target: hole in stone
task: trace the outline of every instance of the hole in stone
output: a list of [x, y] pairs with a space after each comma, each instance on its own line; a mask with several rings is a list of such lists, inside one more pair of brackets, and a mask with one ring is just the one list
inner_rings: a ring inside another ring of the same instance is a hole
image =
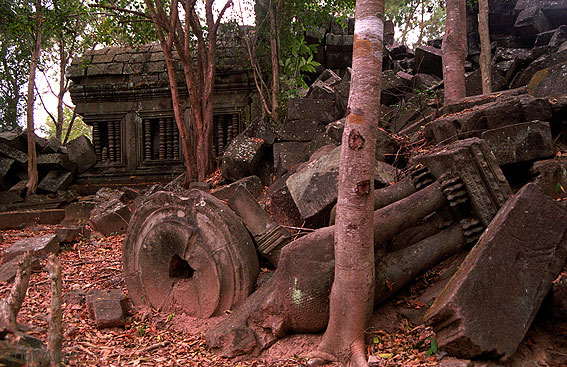
[[169, 277], [171, 278], [184, 279], [188, 279], [192, 278], [195, 271], [189, 264], [186, 260], [182, 259], [179, 255], [176, 254], [172, 256], [169, 267]]

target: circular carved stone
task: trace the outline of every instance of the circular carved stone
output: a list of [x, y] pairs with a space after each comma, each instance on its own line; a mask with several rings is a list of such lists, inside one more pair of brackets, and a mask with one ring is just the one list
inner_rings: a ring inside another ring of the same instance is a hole
[[244, 301], [251, 292], [259, 271], [258, 259], [252, 239], [237, 215], [221, 201], [197, 189], [178, 194], [167, 192], [157, 192], [144, 201], [132, 217], [123, 247], [123, 262], [126, 283], [130, 297], [135, 305], [146, 304], [166, 312], [182, 312], [190, 316], [204, 318], [219, 315]]

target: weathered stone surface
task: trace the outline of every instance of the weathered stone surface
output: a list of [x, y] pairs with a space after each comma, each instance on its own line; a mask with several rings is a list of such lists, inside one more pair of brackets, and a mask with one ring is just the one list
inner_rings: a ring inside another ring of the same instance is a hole
[[549, 41], [548, 46], [555, 48], [559, 48], [566, 40], [567, 42], [567, 25], [563, 25], [554, 31], [552, 36], [550, 40]]
[[5, 249], [2, 258], [3, 262], [7, 262], [14, 258], [29, 251], [31, 255], [38, 258], [46, 258], [49, 254], [59, 252], [59, 240], [55, 234], [50, 235], [47, 235], [20, 240], [15, 243], [11, 246]]
[[325, 125], [315, 120], [290, 120], [285, 122], [277, 132], [277, 134], [281, 141], [293, 141], [308, 142], [312, 140], [317, 136], [325, 132]]
[[[467, 74], [465, 78], [466, 90], [466, 95], [469, 96], [482, 95], [482, 81], [481, 76], [480, 69], [476, 70]], [[493, 64], [491, 68], [491, 85], [492, 91], [497, 91], [501, 90], [507, 86], [507, 81], [504, 74], [500, 72], [499, 68], [499, 64]], [[509, 66], [505, 68], [509, 70]]]
[[23, 132], [15, 131], [2, 131], [0, 134], [0, 142], [10, 146], [15, 149], [23, 152], [27, 150], [27, 145], [26, 141], [24, 137], [25, 134]]
[[443, 76], [442, 65], [442, 56], [441, 49], [429, 46], [418, 46], [415, 51], [415, 61], [418, 72], [421, 72], [435, 75], [440, 78], [444, 77]]
[[441, 149], [416, 158], [416, 161], [426, 166], [434, 177], [438, 178], [445, 173], [460, 178], [469, 193], [475, 193], [469, 197], [473, 212], [478, 219], [486, 226], [490, 223], [500, 208], [507, 200], [511, 193], [511, 189], [494, 156], [487, 144], [482, 139], [473, 138], [459, 141]]
[[324, 133], [316, 137], [310, 142], [309, 143], [305, 151], [306, 151], [308, 157], [311, 157], [311, 155], [321, 148], [329, 145], [336, 146], [340, 144], [333, 138], [327, 134], [325, 133]]
[[66, 190], [71, 183], [73, 179], [73, 175], [71, 172], [65, 171], [51, 170], [40, 182], [38, 185], [38, 189], [44, 191], [52, 193], [62, 190]]
[[327, 99], [316, 99], [294, 98], [287, 101], [287, 115], [289, 120], [306, 120], [317, 121], [326, 124], [336, 120], [335, 102]]
[[418, 88], [422, 90], [427, 88], [431, 88], [439, 84], [442, 80], [442, 79], [435, 75], [423, 73], [418, 73], [413, 76], [411, 83], [412, 88]]
[[268, 122], [261, 120], [255, 120], [246, 128], [242, 134], [243, 135], [249, 138], [258, 138], [263, 140], [270, 145], [274, 143], [276, 139], [276, 136]]
[[528, 92], [536, 97], [553, 96], [561, 96], [567, 94], [567, 61], [547, 68], [540, 70], [533, 75], [528, 84]]
[[89, 219], [89, 224], [94, 230], [107, 236], [113, 234], [121, 234], [126, 232], [131, 215], [130, 209], [117, 199], [114, 199], [109, 201], [100, 203], [91, 211]]
[[72, 243], [81, 237], [86, 238], [90, 238], [90, 230], [88, 230], [84, 224], [67, 224], [63, 227], [55, 229], [55, 234], [57, 235], [58, 239], [61, 243]]
[[561, 273], [553, 282], [552, 287], [550, 293], [550, 298], [551, 308], [553, 316], [561, 320], [567, 320], [567, 273]]
[[352, 71], [350, 67], [348, 67], [340, 82], [334, 86], [335, 91], [336, 95], [335, 100], [338, 113], [338, 118], [345, 117], [346, 113], [350, 91], [350, 84]]
[[16, 149], [9, 145], [0, 141], [0, 157], [3, 156], [12, 159], [22, 165], [27, 163], [28, 158], [27, 154], [21, 151]]
[[517, 74], [512, 81], [509, 88], [516, 88], [527, 85], [530, 81], [536, 72], [553, 66], [567, 61], [567, 49], [554, 53], [550, 53], [539, 56], [536, 60], [532, 62], [522, 71]]
[[234, 138], [225, 151], [221, 162], [222, 174], [224, 178], [235, 181], [254, 174], [262, 155], [263, 150], [265, 146], [265, 140], [258, 138], [249, 138], [242, 135], [240, 135]]
[[514, 29], [516, 33], [524, 37], [531, 38], [535, 39], [535, 36], [539, 33], [547, 31], [553, 28], [546, 16], [540, 8], [536, 6], [532, 6], [524, 9], [520, 12], [518, 16], [514, 25]]
[[493, 102], [474, 105], [458, 114], [451, 114], [443, 116], [439, 118], [425, 127], [424, 132], [427, 140], [431, 143], [437, 143], [446, 144], [459, 139], [474, 137], [479, 137], [484, 130], [489, 129], [494, 129], [521, 122], [537, 120], [547, 120], [553, 115], [550, 105], [549, 100], [542, 98], [535, 98], [530, 95], [520, 95], [518, 96], [507, 96]]
[[243, 302], [252, 290], [259, 270], [257, 255], [251, 238], [238, 216], [221, 201], [208, 194], [198, 190], [190, 190], [179, 196], [173, 193], [159, 192], [152, 195], [137, 209], [130, 224], [123, 248], [124, 273], [129, 295], [135, 305], [148, 304], [165, 312], [183, 312], [192, 317], [206, 318], [219, 315]]
[[235, 195], [236, 189], [240, 186], [244, 187], [256, 198], [260, 197], [262, 193], [263, 188], [263, 184], [258, 176], [248, 176], [221, 188], [212, 193], [212, 195], [221, 200], [226, 200]]
[[491, 149], [500, 165], [506, 164], [517, 163], [552, 157], [555, 152], [549, 122], [537, 121], [530, 122], [512, 125], [496, 129], [488, 130], [482, 133], [482, 137]]
[[40, 210], [34, 210], [18, 211], [4, 212], [0, 213], [0, 229], [17, 229], [25, 227], [29, 225], [38, 223], [45, 224], [57, 224], [61, 222], [65, 215], [64, 209], [42, 209]]
[[229, 206], [242, 220], [247, 229], [253, 235], [258, 252], [275, 266], [277, 266], [278, 260], [282, 247], [289, 243], [291, 239], [290, 233], [285, 229], [274, 222], [260, 206], [253, 196], [245, 187], [238, 186], [235, 193], [228, 201]]
[[86, 302], [91, 316], [94, 320], [97, 328], [100, 329], [125, 326], [125, 316], [128, 307], [127, 300], [124, 296], [123, 291], [118, 289], [108, 290], [102, 290], [94, 289], [89, 292], [86, 297]]
[[540, 190], [549, 196], [554, 199], [561, 199], [567, 197], [567, 158], [559, 158], [557, 159], [542, 160], [534, 162], [530, 170], [530, 174], [537, 176], [534, 181], [534, 184], [537, 185]]
[[[24, 258], [25, 254], [20, 254], [15, 257], [9, 260], [10, 261], [3, 260], [0, 266], [0, 282], [12, 282], [15, 278], [17, 271], [19, 262]], [[38, 258], [32, 258], [31, 267], [32, 272], [38, 272], [42, 270], [42, 266]]]
[[286, 182], [290, 175], [286, 174], [274, 182], [268, 189], [265, 200], [265, 209], [276, 222], [281, 225], [298, 227], [302, 225], [303, 220], [286, 184]]
[[66, 155], [58, 153], [54, 153], [52, 154], [44, 154], [38, 155], [37, 159], [38, 169], [49, 170], [57, 170], [62, 171], [75, 172], [76, 167], [69, 159]]
[[440, 348], [460, 357], [470, 358], [481, 354], [507, 358], [513, 354], [527, 331], [552, 283], [565, 263], [567, 255], [567, 210], [529, 184], [524, 187], [501, 209], [440, 296], [426, 314], [437, 335]]
[[85, 221], [89, 219], [91, 211], [95, 208], [97, 202], [91, 201], [80, 201], [73, 203], [69, 204], [65, 209], [65, 213], [64, 222], [67, 223], [77, 223]]
[[[338, 173], [341, 147], [337, 147], [331, 152], [308, 164], [300, 171], [292, 175], [287, 179], [286, 184], [298, 208], [301, 215], [304, 219], [310, 218], [326, 212], [327, 215], [337, 198]], [[375, 170], [375, 180], [379, 186], [385, 186], [393, 181], [393, 171], [385, 164], [377, 164]]]
[[346, 119], [344, 118], [339, 120], [338, 120], [331, 123], [327, 125], [325, 130], [326, 134], [333, 138], [339, 144], [342, 140], [342, 136]]
[[396, 73], [392, 70], [385, 70], [382, 74], [382, 86], [381, 103], [388, 105], [395, 103], [407, 93], [411, 90], [410, 84], [411, 82], [412, 76], [408, 74], [409, 76], [406, 75], [401, 72]]
[[210, 183], [206, 182], [190, 182], [189, 185], [188, 189], [197, 189], [202, 191], [207, 192], [209, 191], [211, 187]]
[[9, 181], [12, 181], [7, 175], [10, 170], [13, 166], [15, 162], [13, 159], [5, 158], [0, 158], [0, 190], [8, 190], [14, 184]]
[[277, 178], [279, 177], [291, 169], [308, 160], [309, 156], [306, 151], [309, 145], [309, 142], [284, 142], [282, 143], [276, 143], [273, 145], [274, 165], [274, 172]]
[[108, 201], [116, 199], [122, 201], [122, 196], [123, 198], [124, 193], [123, 191], [107, 187], [103, 187], [96, 192], [94, 200], [99, 202]]
[[76, 165], [77, 169], [77, 173], [82, 173], [86, 171], [95, 165], [97, 160], [96, 153], [94, 147], [90, 141], [86, 136], [82, 135], [81, 136], [68, 142], [66, 145], [68, 153], [68, 157], [71, 162]]

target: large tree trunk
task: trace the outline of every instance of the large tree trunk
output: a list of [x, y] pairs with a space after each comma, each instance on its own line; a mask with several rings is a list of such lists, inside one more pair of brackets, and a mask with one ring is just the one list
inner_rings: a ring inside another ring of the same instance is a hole
[[41, 2], [40, 0], [36, 0], [36, 38], [31, 60], [27, 94], [27, 129], [28, 151], [28, 174], [27, 195], [35, 193], [38, 185], [37, 156], [35, 146], [34, 111], [34, 101], [35, 75], [41, 50], [41, 17], [40, 12]]
[[312, 355], [317, 358], [329, 360], [336, 359], [345, 365], [366, 366], [364, 330], [373, 307], [374, 291], [373, 190], [373, 175], [376, 134], [379, 119], [383, 39], [383, 22], [384, 0], [358, 0], [356, 4], [352, 76], [349, 103], [349, 112], [343, 134], [339, 173], [337, 212], [335, 232], [335, 272], [330, 301], [330, 317], [328, 326], [317, 352]]
[[483, 94], [491, 93], [491, 52], [489, 30], [489, 9], [488, 0], [479, 0], [479, 26], [478, 31], [479, 31], [481, 47], [480, 60], [480, 64], [482, 83], [482, 90]]
[[272, 104], [271, 117], [274, 122], [279, 122], [279, 104], [280, 82], [280, 67], [279, 62], [280, 60], [279, 38], [279, 29], [278, 14], [281, 9], [281, 4], [283, 0], [272, 0], [269, 7], [270, 27], [270, 40], [271, 54], [272, 76], [272, 89], [271, 93]]
[[466, 55], [466, 7], [465, 0], [446, 0], [446, 26], [445, 35], [442, 48], [444, 88], [444, 104], [446, 105], [458, 100], [466, 97], [464, 66]]
[[57, 97], [57, 111], [56, 134], [56, 138], [60, 143], [62, 137], [64, 120], [64, 116], [63, 99], [66, 92], [65, 75], [68, 59], [66, 56], [63, 34], [62, 33], [58, 36], [60, 37], [59, 42], [59, 91]]

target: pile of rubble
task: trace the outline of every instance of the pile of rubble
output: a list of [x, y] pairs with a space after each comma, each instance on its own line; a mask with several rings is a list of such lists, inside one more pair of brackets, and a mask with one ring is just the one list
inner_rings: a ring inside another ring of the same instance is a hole
[[[525, 10], [518, 0], [515, 20], [508, 35], [494, 35], [494, 70], [507, 69], [505, 83], [496, 75], [495, 93], [466, 99], [441, 108], [438, 91], [441, 86], [441, 50], [432, 46], [419, 47], [414, 53], [402, 45], [386, 46], [382, 101], [384, 110], [376, 157], [375, 190], [376, 307], [417, 277], [448, 258], [453, 269], [423, 294], [423, 309], [399, 311], [418, 323], [426, 321], [434, 327], [441, 350], [462, 358], [511, 359], [549, 293], [552, 315], [565, 320], [564, 275], [559, 276], [567, 259], [567, 211], [566, 200], [567, 170], [565, 128], [567, 121], [567, 76], [563, 71], [566, 40], [561, 40], [564, 25], [551, 22], [536, 38], [525, 32], [525, 24], [537, 24], [549, 13], [549, 2], [539, 2], [541, 8]], [[225, 356], [259, 353], [290, 332], [323, 332], [328, 319], [328, 302], [333, 276], [333, 207], [336, 202], [340, 144], [350, 77], [349, 71], [342, 75], [326, 69], [312, 85], [305, 97], [288, 101], [286, 121], [276, 129], [256, 120], [226, 148], [221, 165], [226, 185], [210, 194], [202, 191], [160, 192], [150, 195], [133, 216], [124, 246], [128, 290], [135, 304], [144, 299], [157, 308], [196, 315], [220, 316], [225, 308], [238, 306], [229, 317], [208, 331], [205, 338], [214, 350]], [[256, 254], [276, 271], [260, 279], [253, 294], [241, 302], [244, 289], [253, 289], [257, 275]], [[477, 75], [473, 53], [467, 66], [469, 91]], [[311, 227], [303, 237], [291, 236], [290, 230]], [[181, 297], [185, 289], [194, 289], [194, 295]], [[240, 240], [237, 245], [232, 236], [237, 233]]]
[[72, 194], [65, 191], [72, 182], [75, 174], [84, 172], [96, 164], [96, 157], [94, 149], [87, 137], [83, 136], [79, 137], [62, 146], [58, 140], [54, 138], [46, 139], [35, 135], [35, 146], [37, 154], [37, 166], [39, 181], [37, 191], [38, 195], [27, 195], [26, 201], [27, 168], [28, 164], [27, 132], [1, 132], [0, 137], [0, 211], [8, 211], [30, 207], [55, 208], [74, 199]]

